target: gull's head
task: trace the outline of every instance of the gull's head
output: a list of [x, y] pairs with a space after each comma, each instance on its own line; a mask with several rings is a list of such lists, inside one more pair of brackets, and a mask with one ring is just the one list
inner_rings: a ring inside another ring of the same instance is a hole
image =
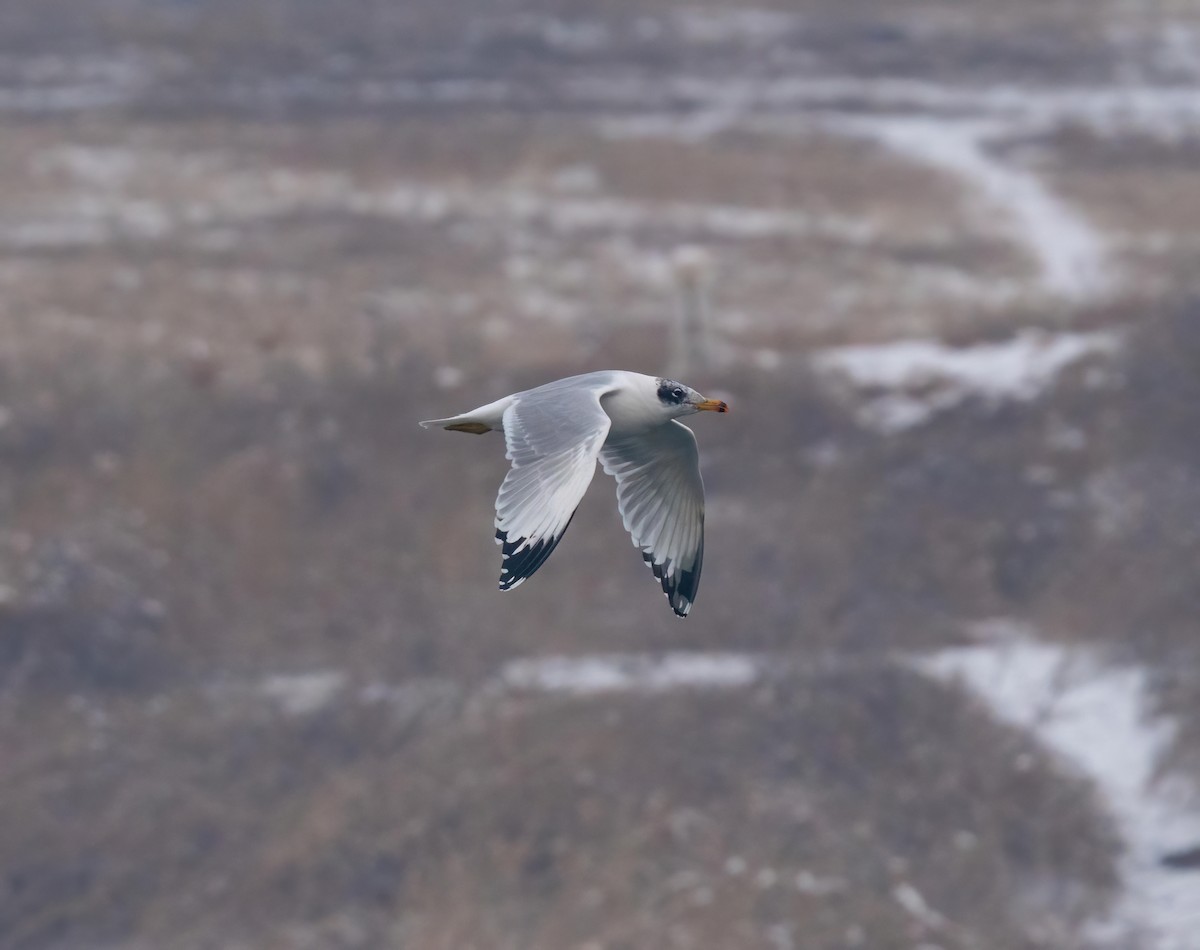
[[684, 384], [672, 379], [657, 378], [657, 397], [670, 417], [677, 417], [701, 411], [728, 412], [728, 406], [724, 401], [709, 399]]

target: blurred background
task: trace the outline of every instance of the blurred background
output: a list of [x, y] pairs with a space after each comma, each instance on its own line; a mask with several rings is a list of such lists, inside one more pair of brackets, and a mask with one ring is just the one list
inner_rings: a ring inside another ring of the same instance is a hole
[[[11, 950], [762, 948], [769, 950], [1195, 950], [1200, 915], [1200, 6], [1187, 0], [833, 0], [669, 3], [658, 0], [5, 0], [0, 9], [0, 945]], [[677, 621], [619, 525], [610, 479], [598, 477], [555, 557], [520, 591], [499, 595], [491, 507], [506, 466], [501, 440], [418, 430], [415, 420], [452, 414], [547, 380], [604, 367], [672, 374], [733, 405], [731, 415], [695, 419], [709, 499], [706, 576], [691, 618]]]

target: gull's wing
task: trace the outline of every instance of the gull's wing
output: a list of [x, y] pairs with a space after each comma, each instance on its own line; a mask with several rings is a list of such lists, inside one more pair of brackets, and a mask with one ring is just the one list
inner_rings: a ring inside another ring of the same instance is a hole
[[625, 527], [661, 584], [676, 615], [687, 616], [699, 585], [703, 556], [704, 497], [695, 438], [689, 427], [674, 421], [639, 434], [610, 438], [599, 455], [603, 469], [617, 479], [618, 503]]
[[612, 422], [601, 406], [600, 397], [611, 388], [593, 383], [589, 385], [551, 386], [519, 394], [503, 414], [503, 426], [511, 467], [500, 488], [496, 504], [496, 539], [502, 546], [501, 590], [513, 589], [534, 573], [545, 561], [561, 539], [593, 477], [598, 454]]

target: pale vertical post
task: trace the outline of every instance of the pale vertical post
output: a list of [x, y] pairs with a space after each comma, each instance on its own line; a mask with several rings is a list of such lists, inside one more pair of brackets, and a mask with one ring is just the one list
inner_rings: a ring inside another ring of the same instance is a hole
[[712, 264], [712, 257], [705, 249], [695, 246], [685, 245], [677, 248], [671, 256], [671, 267], [676, 286], [677, 298], [676, 313], [671, 327], [668, 372], [675, 378], [682, 379], [694, 372], [709, 369], [712, 361], [708, 296], [710, 287]]

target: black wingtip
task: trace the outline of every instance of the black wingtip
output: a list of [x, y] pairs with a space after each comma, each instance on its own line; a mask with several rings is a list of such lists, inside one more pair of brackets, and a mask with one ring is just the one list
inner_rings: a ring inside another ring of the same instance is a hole
[[540, 538], [532, 544], [528, 544], [528, 539], [522, 537], [510, 542], [507, 532], [497, 528], [495, 538], [502, 546], [502, 567], [499, 583], [499, 589], [505, 591], [513, 589], [534, 574], [542, 565], [558, 545], [574, 517], [574, 512], [562, 531], [556, 536]]
[[687, 617], [695, 600], [700, 577], [699, 562], [694, 570], [672, 570], [673, 563], [669, 558], [660, 564], [655, 562], [652, 552], [644, 552], [642, 556], [644, 561], [651, 569], [655, 577], [660, 580], [662, 588], [674, 613], [682, 619]]

